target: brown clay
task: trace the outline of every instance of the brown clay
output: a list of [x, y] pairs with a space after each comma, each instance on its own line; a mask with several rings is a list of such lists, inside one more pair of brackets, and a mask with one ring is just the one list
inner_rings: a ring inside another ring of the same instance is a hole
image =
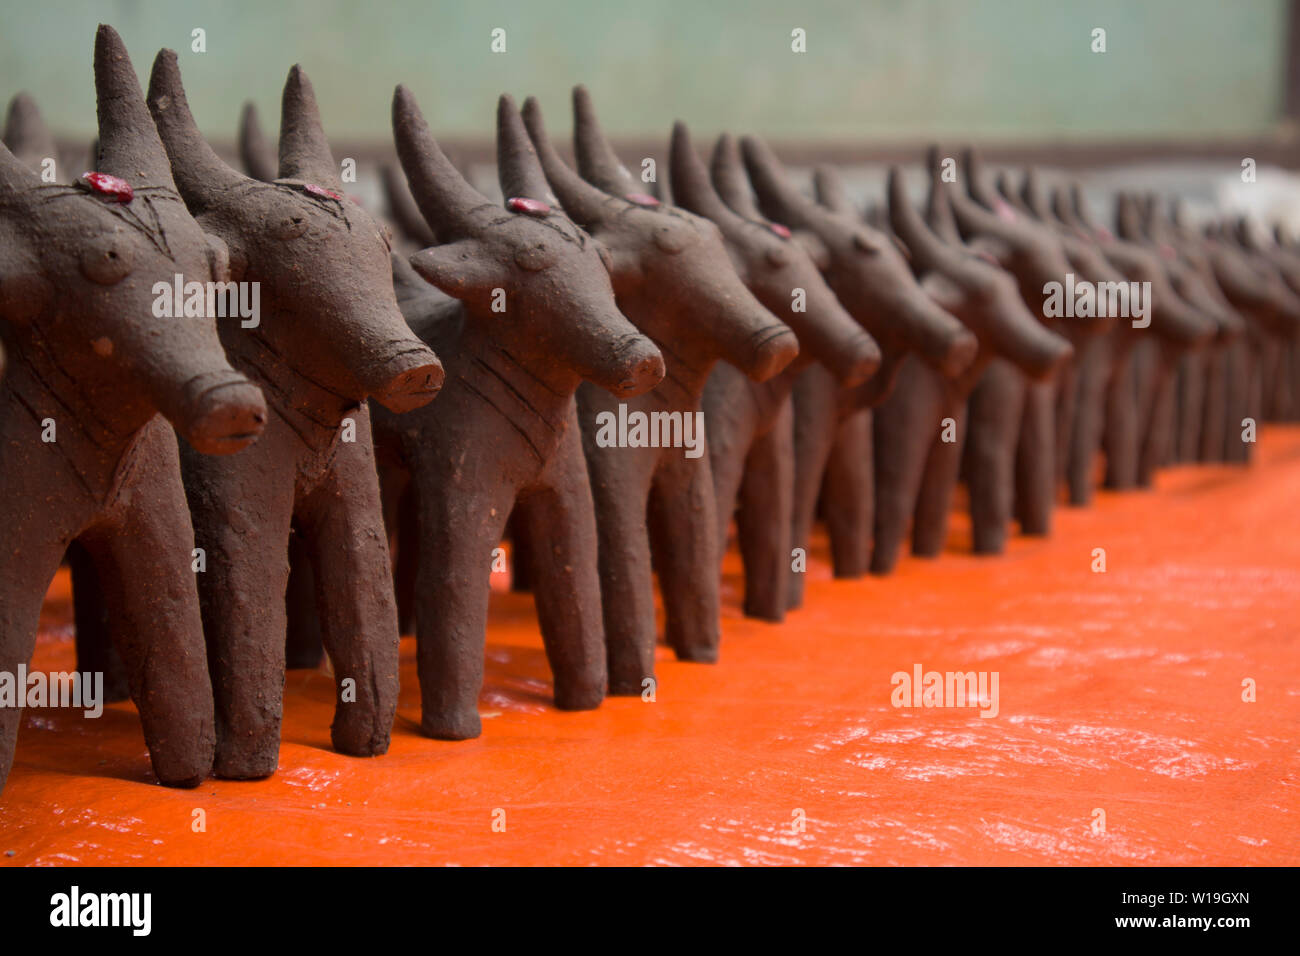
[[785, 586], [792, 559], [790, 542], [794, 473], [791, 391], [799, 374], [815, 361], [829, 370], [841, 387], [852, 388], [865, 382], [879, 367], [880, 351], [873, 339], [840, 304], [804, 248], [786, 231], [764, 220], [746, 218], [724, 203], [710, 180], [709, 172], [693, 150], [685, 124], [675, 124], [669, 153], [673, 199], [683, 207], [712, 221], [719, 229], [735, 269], [759, 301], [795, 331], [800, 347], [799, 356], [778, 375], [764, 382], [755, 382], [730, 363], [718, 363], [708, 377], [703, 396], [710, 464], [717, 507], [718, 543], [725, 546], [728, 523], [735, 511], [745, 578], [744, 614], [772, 621], [782, 621], [786, 608]]
[[[720, 616], [716, 501], [709, 459], [695, 424], [702, 416], [702, 396], [707, 378], [719, 361], [729, 362], [755, 382], [771, 380], [793, 360], [799, 348], [794, 334], [748, 291], [733, 268], [718, 227], [706, 219], [643, 194], [605, 139], [585, 88], [573, 92], [575, 149], [580, 177], [565, 165], [547, 138], [537, 102], [530, 98], [523, 113], [551, 187], [569, 214], [607, 250], [619, 309], [665, 353], [664, 383], [634, 401], [623, 401], [586, 383], [577, 392], [578, 413], [597, 516], [600, 570], [611, 694], [640, 695], [654, 676], [655, 619], [651, 562], [658, 574], [665, 611], [665, 638], [680, 660], [711, 662], [717, 660]], [[690, 425], [700, 440], [693, 458], [686, 447], [621, 447], [601, 441], [601, 423], [657, 414], [682, 423], [681, 441]]]
[[217, 711], [217, 774], [235, 778], [265, 777], [276, 769], [285, 663], [287, 557], [292, 523], [301, 534], [313, 566], [322, 639], [332, 663], [338, 695], [331, 735], [336, 750], [361, 757], [386, 751], [396, 707], [398, 632], [371, 440], [368, 395], [396, 414], [420, 407], [436, 396], [444, 375], [437, 358], [406, 326], [393, 295], [389, 237], [367, 213], [345, 197], [307, 78], [297, 66], [290, 71], [282, 103], [279, 179], [269, 184], [249, 179], [222, 163], [203, 139], [189, 111], [174, 52], [163, 50], [155, 61], [148, 100], [185, 201], [200, 222], [229, 245], [235, 278], [260, 284], [263, 315], [257, 327], [227, 326], [221, 339], [234, 363], [263, 386], [274, 414], [255, 452], [227, 462], [186, 454], [181, 456], [197, 540], [207, 553], [207, 571], [199, 580]]
[[[992, 360], [969, 398], [970, 431], [963, 453], [962, 469], [969, 484], [975, 553], [996, 554], [1003, 550], [1011, 517], [1016, 517], [1024, 534], [1047, 534], [1055, 490], [1055, 428], [1056, 384], [1053, 375], [1031, 384], [1021, 371], [1002, 358]], [[1090, 334], [1096, 323], [1065, 324], [1044, 320], [1044, 286], [1050, 282], [1062, 283], [1070, 268], [1058, 239], [995, 195], [984, 179], [977, 156], [968, 149], [963, 155], [962, 183], [946, 184], [956, 228], [977, 249], [990, 256], [1017, 280], [1022, 298], [1034, 317], [1065, 336]], [[939, 153], [932, 151], [932, 165]]]
[[[75, 624], [74, 631], [78, 670], [83, 673], [103, 674], [103, 693], [105, 704], [129, 699], [130, 689], [123, 665], [109, 635], [108, 611], [94, 569], [94, 560], [81, 543], [73, 541], [69, 546], [66, 558], [72, 575]], [[34, 172], [41, 173], [46, 160], [56, 156], [55, 142], [33, 98], [28, 93], [18, 93], [10, 103], [3, 140], [15, 157]], [[88, 165], [93, 169], [97, 160], [96, 154]]]
[[[0, 203], [5, 221], [0, 251], [0, 314], [7, 324], [11, 366], [0, 390], [0, 503], [12, 547], [0, 552], [0, 668], [11, 674], [30, 658], [44, 592], [70, 542], [80, 540], [95, 563], [112, 630], [143, 725], [155, 774], [166, 785], [195, 786], [210, 772], [214, 754], [213, 708], [191, 553], [194, 543], [171, 422], [194, 457], [232, 454], [252, 442], [265, 426], [265, 406], [259, 389], [227, 363], [212, 319], [155, 317], [155, 282], [225, 280], [227, 247], [204, 232], [185, 209], [121, 40], [111, 28], [102, 25], [95, 39], [95, 67], [100, 139], [98, 171], [128, 183], [101, 180], [98, 191], [44, 183], [4, 148], [0, 148]], [[9, 772], [21, 710], [0, 709], [0, 785]], [[53, 442], [41, 438], [50, 421], [55, 429]]]
[[[1071, 344], [1035, 319], [1023, 302], [1016, 281], [1009, 273], [954, 241], [945, 241], [928, 226], [908, 200], [901, 171], [896, 166], [889, 173], [888, 204], [891, 227], [909, 251], [911, 264], [921, 286], [948, 312], [958, 318], [976, 335], [981, 347], [971, 366], [957, 379], [946, 379], [912, 357], [905, 362], [894, 391], [874, 412], [875, 518], [872, 573], [885, 574], [894, 568], [910, 521], [915, 554], [937, 556], [947, 541], [947, 521], [957, 480], [966, 425], [965, 402], [991, 360], [1002, 358], [1032, 380], [1045, 379], [1072, 357]], [[948, 195], [941, 187], [936, 164], [932, 177], [928, 215], [938, 222], [946, 219]], [[951, 419], [951, 428], [944, 429], [944, 419]]]
[[[791, 229], [798, 242], [804, 243], [840, 302], [879, 342], [883, 358], [880, 370], [865, 384], [852, 389], [840, 388], [825, 368], [815, 364], [803, 372], [794, 385], [795, 488], [791, 546], [807, 549], [818, 496], [825, 478], [843, 478], [842, 485], [852, 489], [871, 474], [860, 440], [840, 468], [827, 475], [838, 432], [864, 437], [870, 434], [870, 408], [883, 400], [893, 387], [905, 356], [912, 351], [947, 377], [957, 378], [973, 360], [979, 346], [974, 336], [927, 295], [916, 281], [903, 254], [889, 237], [865, 224], [827, 175], [816, 177], [817, 202], [796, 191], [770, 148], [749, 136], [742, 141], [745, 166], [764, 215]], [[867, 492], [834, 496], [839, 505], [828, 518], [835, 575], [845, 577], [862, 575], [869, 569], [873, 496]], [[715, 183], [732, 208], [751, 201], [730, 140], [722, 140], [714, 156]], [[788, 576], [787, 607], [797, 607], [802, 600], [804, 574], [792, 569]]]
[[[1176, 354], [1205, 344], [1219, 332], [1220, 325], [1210, 313], [1208, 302], [1202, 302], [1199, 308], [1176, 290], [1160, 253], [1115, 236], [1113, 232], [1094, 223], [1088, 215], [1077, 186], [1069, 196], [1059, 189], [1054, 195], [1053, 208], [1060, 220], [1097, 240], [1099, 249], [1127, 280], [1151, 283], [1151, 312], [1149, 329], [1133, 329], [1131, 322], [1120, 321], [1110, 339], [1109, 371], [1107, 375], [1105, 423], [1100, 442], [1106, 456], [1105, 486], [1116, 490], [1137, 487], [1140, 473], [1144, 430], [1143, 400], [1139, 393], [1140, 382], [1133, 366], [1134, 347], [1150, 336], [1159, 339], [1158, 347]], [[1090, 468], [1094, 453], [1085, 447], [1075, 451], [1080, 462]]]
[[510, 97], [501, 97], [497, 115], [498, 170], [507, 208], [489, 201], [469, 185], [436, 145], [410, 93], [399, 86], [393, 102], [393, 121], [398, 153], [416, 201], [441, 244], [418, 252], [410, 261], [418, 273], [457, 301], [431, 296], [402, 303], [410, 325], [445, 358], [448, 383], [437, 404], [400, 420], [377, 411], [380, 440], [410, 471], [418, 519], [418, 575], [416, 620], [424, 734], [441, 739], [471, 739], [482, 732], [476, 704], [482, 683], [489, 584], [493, 555], [513, 509], [534, 545], [531, 556], [538, 617], [555, 682], [554, 699], [560, 709], [594, 709], [606, 694], [606, 657], [597, 560], [597, 531], [574, 395], [584, 379], [624, 399], [643, 393], [661, 381], [665, 367], [658, 349], [618, 312], [603, 249], [555, 205], [532, 144]]

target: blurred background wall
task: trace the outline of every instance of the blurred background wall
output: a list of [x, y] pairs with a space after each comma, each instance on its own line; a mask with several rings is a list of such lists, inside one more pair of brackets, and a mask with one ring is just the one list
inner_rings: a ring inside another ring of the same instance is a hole
[[[394, 84], [404, 82], [414, 89], [436, 134], [455, 139], [489, 138], [496, 96], [503, 91], [540, 97], [558, 129], [567, 128], [567, 92], [576, 81], [589, 84], [609, 131], [620, 137], [663, 137], [679, 116], [704, 133], [734, 128], [783, 140], [828, 144], [914, 142], [934, 137], [1006, 142], [1179, 141], [1272, 136], [1285, 122], [1288, 0], [1096, 0], [1068, 3], [1052, 0], [622, 0], [403, 0], [369, 3], [340, 0], [44, 0], [1, 0], [0, 95], [31, 90], [59, 135], [89, 139], [95, 131], [91, 57], [95, 24], [113, 24], [124, 37], [144, 84], [153, 55], [164, 45], [178, 50], [191, 103], [204, 131], [215, 139], [231, 139], [242, 100], [253, 98], [270, 124], [277, 119], [279, 91], [289, 64], [300, 61], [314, 81], [332, 140], [359, 142], [389, 139], [388, 107]], [[791, 53], [791, 30], [806, 30], [807, 53]], [[1091, 53], [1091, 30], [1105, 28], [1107, 52]], [[207, 53], [191, 53], [191, 30], [205, 29]], [[491, 53], [491, 30], [506, 30], [506, 53]]]

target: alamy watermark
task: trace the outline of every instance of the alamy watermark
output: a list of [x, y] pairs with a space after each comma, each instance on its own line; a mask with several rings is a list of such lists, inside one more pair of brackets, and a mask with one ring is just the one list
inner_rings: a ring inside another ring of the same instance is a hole
[[1094, 282], [1076, 279], [1073, 273], [1067, 273], [1064, 283], [1052, 281], [1044, 285], [1043, 292], [1046, 297], [1042, 314], [1047, 318], [1102, 318], [1106, 317], [1133, 318], [1132, 328], [1145, 328], [1150, 325], [1151, 305], [1151, 285], [1150, 281], [1110, 282]]
[[16, 673], [0, 670], [0, 708], [47, 707], [82, 708], [85, 717], [94, 719], [102, 716], [104, 701], [103, 684], [104, 676], [102, 672], [52, 672], [48, 674], [38, 671], [28, 672], [26, 664], [20, 664]]
[[611, 411], [601, 411], [596, 416], [596, 445], [601, 448], [619, 447], [624, 448], [685, 448], [685, 458], [693, 459], [702, 457], [704, 449], [704, 412], [628, 411], [626, 404], [620, 402], [617, 414]]
[[923, 666], [918, 663], [913, 665], [912, 672], [898, 671], [890, 677], [894, 689], [891, 695], [891, 704], [896, 708], [926, 707], [978, 707], [982, 718], [996, 717], [999, 712], [999, 672], [952, 672], [924, 671]]
[[173, 282], [159, 281], [151, 289], [155, 297], [151, 312], [158, 318], [201, 318], [214, 319], [239, 317], [241, 328], [256, 328], [260, 323], [260, 282], [185, 282], [182, 274], [176, 273]]

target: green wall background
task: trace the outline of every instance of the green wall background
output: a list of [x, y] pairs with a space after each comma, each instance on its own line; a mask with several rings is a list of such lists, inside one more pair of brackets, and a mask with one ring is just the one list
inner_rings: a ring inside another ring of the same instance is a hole
[[[609, 131], [618, 135], [663, 135], [676, 117], [703, 131], [729, 129], [826, 141], [907, 140], [938, 135], [990, 139], [1177, 138], [1256, 135], [1270, 130], [1281, 116], [1286, 27], [1285, 0], [803, 0], [605, 0], [497, 0], [352, 3], [341, 0], [104, 0], [0, 0], [0, 97], [26, 88], [36, 96], [56, 133], [89, 138], [95, 129], [91, 59], [95, 24], [109, 22], [123, 35], [144, 85], [153, 56], [162, 45], [178, 49], [191, 105], [209, 137], [231, 139], [241, 101], [252, 97], [270, 125], [277, 119], [279, 91], [289, 65], [301, 62], [316, 86], [327, 128], [336, 141], [388, 137], [391, 88], [402, 81], [414, 89], [435, 133], [449, 138], [490, 135], [497, 94], [539, 95], [556, 130], [569, 129], [567, 91], [576, 81], [589, 84]], [[507, 53], [490, 53], [490, 33], [495, 26], [507, 30]], [[1108, 53], [1090, 53], [1091, 29], [1106, 28]], [[191, 29], [206, 29], [207, 53], [190, 53]], [[789, 51], [794, 27], [807, 30], [807, 54]]]

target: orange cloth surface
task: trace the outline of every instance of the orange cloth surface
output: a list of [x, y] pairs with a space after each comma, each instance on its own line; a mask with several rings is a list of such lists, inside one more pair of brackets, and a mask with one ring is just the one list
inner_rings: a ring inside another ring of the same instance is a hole
[[[1057, 509], [1051, 539], [1013, 538], [1001, 559], [970, 556], [968, 522], [957, 516], [949, 552], [935, 562], [906, 558], [888, 579], [831, 580], [822, 538], [811, 555], [806, 607], [778, 626], [743, 619], [738, 611], [739, 563], [733, 550], [725, 566], [722, 662], [716, 666], [678, 664], [661, 648], [656, 702], [613, 698], [595, 713], [561, 713], [549, 706], [550, 681], [529, 597], [505, 593], [499, 577], [488, 638], [483, 737], [454, 744], [421, 737], [413, 639], [402, 640], [402, 703], [388, 756], [352, 759], [329, 750], [332, 680], [324, 671], [289, 673], [279, 772], [259, 782], [210, 781], [190, 792], [155, 785], [133, 706], [113, 704], [98, 721], [56, 708], [26, 712], [12, 774], [0, 799], [0, 864], [765, 864], [1300, 864], [1300, 427], [1266, 428], [1254, 467], [1180, 467], [1160, 473], [1157, 492], [1100, 495], [1089, 510]], [[894, 708], [891, 674], [924, 670], [999, 672], [999, 715], [982, 719], [974, 708]], [[69, 582], [62, 571], [49, 595], [33, 669], [72, 670]], [[1105, 548], [1107, 572], [1092, 572], [1094, 548]], [[1246, 678], [1256, 681], [1257, 702], [1242, 701]], [[193, 832], [196, 808], [205, 813], [206, 832]]]

